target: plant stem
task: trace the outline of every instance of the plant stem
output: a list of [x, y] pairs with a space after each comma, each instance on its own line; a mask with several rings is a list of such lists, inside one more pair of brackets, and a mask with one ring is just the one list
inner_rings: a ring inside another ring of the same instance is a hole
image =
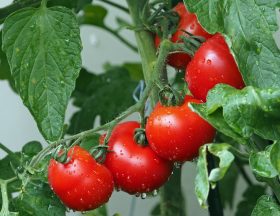
[[128, 8], [125, 7], [114, 2], [107, 0], [98, 0], [101, 1], [110, 5], [123, 11], [127, 13], [129, 13], [129, 12]]
[[9, 213], [9, 203], [7, 187], [8, 184], [18, 179], [15, 177], [7, 180], [0, 179], [1, 190], [2, 200], [2, 206], [0, 214], [2, 216], [7, 216], [12, 215], [10, 211]]
[[14, 155], [14, 151], [13, 153], [11, 150], [1, 143], [0, 144], [0, 149], [1, 149], [9, 155]]
[[133, 45], [119, 34], [118, 31], [116, 31], [109, 27], [105, 25], [101, 27], [103, 28], [103, 29], [111, 33], [112, 34], [122, 42], [135, 52], [139, 52], [138, 51], [137, 47]]
[[171, 176], [169, 180], [160, 191], [161, 199], [160, 207], [161, 211], [161, 216], [175, 216], [173, 215], [180, 216], [184, 216], [186, 215], [185, 206], [185, 201], [181, 188], [181, 169], [177, 168]]
[[[209, 211], [209, 215], [212, 216], [223, 216], [223, 208], [220, 197], [219, 190], [219, 185], [217, 181], [216, 187], [214, 189], [210, 189], [208, 199]], [[215, 166], [215, 162], [213, 156], [214, 155], [208, 154], [207, 153], [208, 170], [209, 172], [217, 166]]]
[[149, 96], [150, 93], [153, 88], [153, 84], [151, 82], [149, 85], [148, 83], [140, 99], [137, 103], [130, 107], [113, 120], [107, 123], [96, 128], [85, 131], [57, 141], [51, 144], [47, 147], [46, 148], [41, 150], [35, 157], [33, 157], [29, 165], [30, 168], [33, 168], [39, 163], [41, 159], [45, 157], [51, 150], [52, 149], [60, 144], [64, 143], [68, 141], [72, 141], [78, 139], [82, 139], [87, 137], [99, 131], [105, 130], [107, 129], [108, 130], [107, 135], [110, 136], [112, 130], [115, 125], [122, 120], [131, 114], [135, 112], [140, 112], [145, 105], [146, 101]]
[[231, 146], [230, 151], [240, 160], [248, 163], [249, 159], [249, 155], [248, 153], [244, 153], [235, 148], [236, 147]]

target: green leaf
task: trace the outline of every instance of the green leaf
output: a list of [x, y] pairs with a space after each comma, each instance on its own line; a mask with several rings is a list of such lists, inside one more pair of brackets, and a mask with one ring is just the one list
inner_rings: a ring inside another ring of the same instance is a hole
[[42, 6], [39, 8], [29, 8], [20, 10], [10, 15], [5, 21], [3, 29], [3, 50], [7, 53], [7, 58], [11, 67], [11, 72], [14, 79], [16, 88], [25, 104], [33, 115], [42, 134], [47, 140], [52, 141], [59, 139], [62, 134], [66, 107], [70, 96], [75, 86], [75, 81], [78, 76], [81, 66], [81, 42], [79, 32], [79, 27], [75, 16], [71, 10], [63, 7], [58, 7], [46, 8]]
[[204, 146], [200, 148], [199, 153], [199, 157], [197, 163], [197, 172], [195, 180], [195, 190], [196, 196], [198, 200], [200, 205], [204, 208], [208, 207], [206, 202], [209, 194], [209, 189], [210, 189], [208, 177], [207, 162], [206, 153], [207, 155], [207, 148], [208, 147]]
[[9, 83], [11, 87], [14, 91], [16, 91], [14, 81], [11, 75], [10, 67], [9, 66], [6, 55], [2, 50], [2, 30], [0, 33], [0, 80], [7, 80]]
[[278, 142], [277, 142], [271, 147], [270, 154], [270, 160], [273, 167], [277, 170], [279, 176], [280, 174], [280, 143]]
[[[222, 84], [217, 85], [208, 93], [206, 105], [193, 106], [195, 111], [202, 115], [206, 120], [211, 119], [210, 122], [215, 126], [214, 122], [216, 118], [222, 123], [221, 117], [227, 123], [224, 124], [225, 128], [230, 129], [240, 136], [249, 139], [254, 133], [265, 139], [275, 140], [280, 139], [280, 118], [279, 114], [280, 104], [280, 89], [260, 89], [249, 86], [241, 90], [238, 90], [232, 87]], [[236, 138], [235, 134], [225, 133], [229, 131], [225, 129], [220, 131], [224, 133], [229, 137]], [[202, 106], [200, 109], [196, 108]], [[218, 115], [218, 117], [214, 115]]]
[[183, 0], [190, 11], [196, 13], [199, 21], [206, 30], [211, 33], [220, 32], [227, 36], [228, 43], [231, 49], [234, 54], [245, 83], [256, 87], [265, 88], [280, 87], [280, 52], [273, 37], [274, 32], [276, 32], [278, 28], [276, 20], [276, 14], [275, 10], [280, 0], [270, 0], [266, 1], [260, 0], [237, 0], [233, 1], [223, 0]]
[[257, 185], [253, 185], [249, 187], [248, 187], [243, 194], [243, 199], [238, 203], [237, 210], [235, 214], [237, 216], [250, 215], [252, 212], [256, 204], [259, 197], [265, 193], [265, 189], [263, 186]]
[[277, 176], [278, 174], [277, 170], [272, 166], [270, 159], [270, 149], [267, 149], [269, 150], [258, 152], [252, 152], [250, 155], [249, 162], [250, 166], [254, 173], [262, 177], [269, 178], [273, 178]]
[[157, 203], [153, 208], [151, 212], [151, 216], [161, 216], [160, 205], [160, 203]]
[[[221, 144], [209, 144], [205, 145], [200, 148], [198, 161], [197, 166], [197, 173], [195, 181], [195, 189], [196, 195], [200, 204], [203, 208], [207, 207], [207, 203], [206, 203], [210, 188], [209, 185], [210, 183], [214, 188], [217, 182], [223, 178], [230, 166], [234, 159], [234, 158], [233, 154], [229, 151], [230, 146], [231, 145], [223, 143], [219, 143]], [[207, 160], [207, 150], [212, 154], [219, 158], [220, 160], [219, 165], [220, 166], [211, 170], [209, 175], [208, 177]]]
[[241, 144], [246, 144], [247, 142], [247, 140], [233, 130], [227, 123], [223, 117], [222, 109], [219, 109], [209, 115], [208, 116], [206, 105], [204, 104], [189, 104], [190, 108], [195, 112], [197, 113], [214, 127], [220, 132], [224, 134], [229, 137], [230, 137], [238, 143]]
[[279, 216], [280, 214], [280, 207], [275, 201], [273, 198], [267, 195], [262, 195], [258, 200], [257, 204], [254, 209], [251, 215], [252, 216]]
[[61, 216], [65, 215], [66, 208], [65, 207], [55, 195], [49, 187], [49, 185], [41, 182], [39, 181], [35, 181], [37, 182], [33, 182], [29, 183], [19, 197], [15, 198], [12, 202], [13, 211], [14, 210], [15, 210], [19, 212], [21, 216], [32, 216], [36, 215], [45, 216]]
[[107, 216], [108, 213], [107, 212], [106, 205], [104, 205], [94, 210], [86, 212], [86, 213], [82, 215], [86, 216]]
[[74, 105], [75, 105], [81, 108], [80, 111], [76, 112], [71, 119], [71, 121], [68, 133], [72, 134], [92, 128], [94, 121], [97, 116], [100, 116], [101, 120], [101, 124], [105, 123], [111, 120], [128, 107], [134, 104], [132, 94], [137, 85], [136, 81], [131, 80], [129, 73], [125, 68], [121, 67], [112, 68], [104, 74], [98, 75], [91, 74], [82, 69], [81, 73], [76, 84], [76, 88], [73, 94], [74, 101]]
[[100, 27], [104, 27], [104, 21], [107, 14], [107, 10], [103, 7], [98, 5], [86, 5], [83, 9], [83, 13], [80, 17], [79, 15], [79, 22], [82, 24], [88, 24], [95, 25]]
[[170, 215], [186, 216], [185, 201], [181, 186], [182, 185], [181, 178], [181, 169], [174, 169], [172, 174], [169, 179], [160, 190], [161, 201], [160, 204], [160, 215], [163, 216], [172, 216]]
[[98, 134], [94, 134], [90, 136], [83, 139], [80, 145], [80, 146], [88, 151], [92, 148], [92, 147], [97, 146], [99, 145], [99, 141], [100, 135]]
[[42, 150], [43, 148], [40, 142], [36, 141], [33, 141], [29, 142], [23, 146], [22, 151], [24, 154], [29, 156], [30, 158], [34, 156]]

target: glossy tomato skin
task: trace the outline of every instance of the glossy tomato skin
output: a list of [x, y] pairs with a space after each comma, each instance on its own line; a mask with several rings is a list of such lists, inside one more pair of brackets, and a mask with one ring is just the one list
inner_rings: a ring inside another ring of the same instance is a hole
[[201, 146], [212, 141], [215, 135], [215, 129], [197, 114], [192, 111], [188, 106], [188, 103], [201, 103], [201, 101], [197, 100], [190, 96], [186, 96], [184, 103], [180, 106], [165, 107], [160, 104], [157, 105], [148, 119], [146, 126], [146, 133], [149, 144], [154, 151], [161, 157], [176, 162], [182, 162], [192, 160], [198, 155], [198, 151]]
[[[173, 10], [177, 12], [180, 18], [177, 31], [172, 35], [170, 40], [175, 43], [176, 42], [180, 41], [180, 36], [184, 36], [182, 35], [188, 36], [182, 31], [186, 31], [194, 35], [203, 37], [206, 39], [210, 38], [212, 35], [208, 33], [202, 28], [197, 19], [196, 15], [191, 13], [187, 10], [182, 2], [180, 2], [175, 6]], [[187, 64], [190, 62], [191, 58], [188, 54], [182, 53], [173, 53], [175, 54], [170, 54], [168, 57], [168, 64], [176, 68], [181, 69], [185, 69]], [[157, 35], [155, 38], [155, 43], [156, 47], [158, 47], [160, 43], [160, 39]]]
[[108, 201], [113, 191], [114, 185], [113, 181], [113, 177], [109, 170], [105, 166], [100, 164], [96, 162], [92, 156], [85, 150], [78, 146], [75, 146], [69, 150], [68, 155], [71, 159], [68, 163], [64, 164], [58, 162], [51, 158], [48, 170], [48, 180], [50, 185], [53, 190], [62, 201], [65, 205], [72, 209], [80, 211], [85, 211], [97, 208], [102, 205]]
[[233, 57], [222, 35], [218, 33], [204, 43], [200, 47], [195, 54], [192, 60], [187, 67], [186, 72], [185, 79], [188, 84], [189, 89], [195, 98], [200, 99], [206, 102], [206, 97], [209, 90], [213, 88], [217, 84], [222, 83], [230, 85], [236, 88], [241, 89], [245, 86], [242, 77]]
[[173, 166], [170, 162], [159, 157], [153, 152], [149, 146], [141, 146], [134, 141], [134, 133], [135, 129], [140, 127], [139, 122], [129, 121], [117, 125], [114, 129], [108, 143], [109, 151], [106, 156], [105, 165], [113, 174], [116, 187], [131, 194], [151, 192], [164, 184], [168, 179], [171, 174]]

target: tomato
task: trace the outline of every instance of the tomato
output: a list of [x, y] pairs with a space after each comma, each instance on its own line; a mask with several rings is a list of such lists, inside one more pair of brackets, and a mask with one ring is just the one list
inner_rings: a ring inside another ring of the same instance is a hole
[[122, 190], [131, 194], [151, 192], [164, 184], [168, 179], [171, 174], [173, 166], [170, 162], [161, 158], [154, 153], [149, 146], [141, 146], [134, 141], [134, 132], [136, 128], [140, 128], [140, 124], [137, 122], [131, 121], [123, 123], [117, 125], [114, 129], [108, 143], [109, 151], [106, 156], [105, 164], [112, 173], [114, 178], [115, 184], [117, 188]]
[[75, 210], [84, 211], [94, 209], [102, 205], [108, 201], [113, 191], [114, 185], [113, 181], [113, 177], [109, 170], [105, 166], [97, 163], [94, 159], [87, 151], [78, 146], [75, 146], [70, 149], [68, 153], [68, 158], [71, 158], [70, 161], [64, 164], [58, 162], [51, 158], [48, 170], [48, 180], [51, 187], [56, 194], [62, 200], [64, 204], [70, 208]]
[[188, 103], [200, 103], [202, 102], [190, 96], [186, 96], [184, 103], [179, 106], [166, 107], [158, 104], [152, 112], [146, 124], [146, 133], [149, 144], [154, 151], [161, 157], [172, 161], [181, 162], [191, 160], [197, 156], [199, 148], [204, 144], [212, 141], [215, 135], [215, 129], [197, 114], [188, 107]]
[[[171, 36], [170, 40], [175, 43], [179, 41], [180, 41], [180, 36], [188, 36], [187, 34], [182, 31], [186, 31], [194, 35], [203, 37], [206, 39], [210, 38], [212, 35], [206, 32], [199, 23], [195, 14], [188, 12], [182, 1], [175, 6], [173, 10], [177, 12], [180, 18], [177, 31]], [[185, 69], [186, 65], [190, 62], [191, 58], [188, 54], [184, 53], [173, 53], [168, 56], [168, 64], [176, 68], [181, 69]], [[157, 35], [155, 38], [155, 43], [156, 47], [158, 47], [160, 43], [160, 39]]]
[[185, 79], [188, 84], [189, 89], [195, 98], [200, 99], [206, 102], [206, 97], [209, 90], [213, 88], [216, 84], [221, 83], [227, 84], [239, 89], [243, 88], [245, 85], [241, 75], [233, 57], [222, 35], [218, 33], [201, 45], [201, 47], [197, 51], [194, 56], [187, 68], [186, 71]]

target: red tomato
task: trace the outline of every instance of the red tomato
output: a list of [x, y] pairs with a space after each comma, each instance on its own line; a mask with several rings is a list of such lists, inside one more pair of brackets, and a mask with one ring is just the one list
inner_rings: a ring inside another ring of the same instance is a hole
[[109, 151], [106, 156], [105, 164], [112, 173], [115, 181], [116, 187], [131, 194], [140, 193], [144, 193], [152, 191], [163, 185], [168, 179], [171, 174], [173, 165], [170, 162], [160, 158], [153, 152], [149, 146], [141, 146], [134, 141], [134, 132], [136, 128], [140, 128], [140, 124], [137, 122], [132, 121], [128, 122], [122, 123], [115, 127], [109, 140], [108, 146]]
[[64, 204], [70, 208], [75, 210], [84, 211], [94, 209], [102, 205], [108, 201], [113, 191], [114, 185], [113, 181], [113, 177], [109, 170], [103, 165], [97, 163], [91, 155], [85, 150], [78, 146], [75, 146], [69, 150], [68, 155], [71, 159], [68, 163], [64, 164], [58, 162], [51, 158], [48, 170], [48, 180], [51, 187], [58, 197], [62, 200]]
[[197, 156], [199, 148], [204, 144], [212, 141], [215, 135], [215, 129], [197, 114], [188, 107], [188, 102], [197, 103], [201, 103], [201, 101], [197, 100], [190, 96], [186, 96], [184, 103], [180, 106], [165, 107], [160, 104], [157, 105], [148, 119], [146, 127], [146, 133], [148, 141], [152, 149], [161, 157], [172, 161], [183, 162], [192, 159]]
[[[202, 28], [197, 19], [196, 15], [189, 12], [187, 10], [183, 3], [179, 3], [174, 7], [173, 11], [174, 9], [178, 14], [180, 18], [177, 31], [172, 35], [171, 40], [171, 41], [175, 43], [179, 41], [180, 41], [180, 36], [184, 36], [182, 35], [188, 36], [187, 34], [182, 31], [186, 31], [194, 35], [203, 37], [206, 39], [210, 38], [212, 35], [208, 33]], [[168, 57], [168, 64], [176, 68], [180, 69], [184, 69], [188, 63], [191, 59], [191, 58], [188, 54], [182, 53], [173, 53], [175, 54], [170, 54]], [[158, 47], [160, 43], [160, 39], [157, 35], [155, 38], [155, 43], [156, 47]]]
[[245, 86], [244, 82], [233, 57], [222, 35], [218, 33], [201, 45], [201, 46], [197, 51], [194, 56], [187, 68], [185, 78], [188, 85], [189, 89], [195, 98], [200, 99], [206, 102], [206, 97], [209, 90], [213, 88], [217, 84], [222, 83], [230, 85], [239, 89], [243, 88]]

